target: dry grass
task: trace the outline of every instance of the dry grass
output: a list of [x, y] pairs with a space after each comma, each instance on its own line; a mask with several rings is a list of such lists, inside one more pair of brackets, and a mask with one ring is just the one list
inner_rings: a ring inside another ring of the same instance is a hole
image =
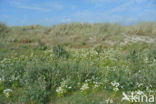
[[[37, 45], [38, 40], [42, 41], [48, 46], [50, 46], [58, 44], [64, 44], [65, 46], [74, 47], [90, 47], [94, 46], [98, 44], [104, 45], [105, 44], [110, 44], [110, 46], [115, 45], [119, 43], [123, 40], [125, 36], [129, 36], [134, 35], [151, 37], [152, 38], [156, 36], [156, 23], [147, 22], [143, 22], [135, 25], [124, 26], [117, 24], [103, 23], [105, 24], [98, 23], [94, 24], [82, 23], [75, 23], [65, 24], [55, 25], [47, 27], [42, 26], [38, 25], [24, 26], [14, 26], [8, 27], [9, 31], [7, 34], [8, 34], [5, 39], [5, 41], [10, 42], [14, 42], [18, 44], [28, 44]], [[0, 27], [5, 27], [5, 25], [4, 25]]]

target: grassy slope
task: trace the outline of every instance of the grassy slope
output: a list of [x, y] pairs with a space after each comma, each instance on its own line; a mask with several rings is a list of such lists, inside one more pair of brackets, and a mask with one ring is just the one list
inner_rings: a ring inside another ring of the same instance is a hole
[[[81, 24], [80, 23], [62, 24], [49, 27], [44, 27], [39, 25], [25, 26], [18, 27], [14, 26], [9, 28], [8, 31], [9, 29], [8, 35], [5, 34], [5, 36], [1, 36], [0, 42], [0, 46], [1, 50], [0, 51], [1, 55], [0, 56], [2, 60], [3, 56], [13, 55], [14, 51], [18, 53], [29, 53], [28, 50], [33, 48], [39, 47], [40, 43], [38, 42], [40, 41], [44, 44], [50, 48], [54, 45], [58, 44], [62, 44], [68, 47], [77, 48], [82, 48], [95, 47], [99, 45], [101, 45], [106, 48], [111, 47], [116, 47], [120, 46], [121, 43], [131, 42], [126, 40], [131, 40], [133, 41], [137, 37], [135, 36], [140, 37], [141, 35], [143, 41], [147, 40], [146, 38], [150, 39], [154, 39], [151, 41], [155, 41], [156, 31], [156, 23], [144, 22], [133, 26], [123, 26], [116, 24], [111, 24], [107, 23], [101, 24], [89, 24], [85, 23]], [[125, 38], [133, 36], [133, 39], [128, 38], [128, 39]]]
[[[123, 47], [123, 54], [124, 52], [128, 52], [133, 49], [140, 48], [142, 47], [146, 49], [151, 48], [156, 49], [156, 44], [155, 40], [156, 36], [156, 24], [154, 23], [144, 23], [138, 24], [134, 26], [121, 26], [117, 24], [111, 24], [107, 23], [103, 24], [87, 24], [73, 23], [71, 24], [64, 24], [48, 27], [44, 27], [37, 25], [32, 26], [14, 27], [9, 27], [9, 32], [6, 36], [1, 38], [0, 41], [0, 60], [1, 60], [7, 57], [14, 56], [19, 55], [17, 56], [24, 55], [28, 56], [32, 53], [36, 54], [39, 56], [42, 52], [43, 50], [39, 48], [43, 46], [47, 46], [49, 50], [54, 45], [58, 44], [62, 44], [70, 48], [88, 48], [100, 46], [107, 48], [111, 47], [115, 49], [118, 48]], [[95, 95], [91, 93], [91, 94], [84, 97], [79, 92], [75, 92], [72, 96], [70, 95], [67, 96], [56, 101], [55, 100], [56, 104], [61, 104], [59, 103], [66, 102], [63, 104], [69, 104], [72, 100], [72, 104], [83, 104], [87, 102], [89, 104], [93, 103], [94, 104], [98, 103], [104, 99], [105, 99], [110, 95], [111, 97], [111, 92], [103, 91], [104, 92], [99, 92]], [[128, 41], [128, 43], [126, 43], [127, 39], [126, 37], [132, 37], [130, 36], [141, 37], [142, 41], [146, 41], [147, 39], [148, 38], [153, 39], [151, 43], [149, 42], [144, 43], [137, 42], [141, 39], [139, 39], [135, 41]], [[137, 43], [131, 44], [127, 44], [131, 42], [135, 42]], [[93, 97], [95, 102], [95, 103], [91, 101]], [[122, 46], [119, 44], [124, 43], [124, 45]], [[38, 42], [41, 41], [42, 43]], [[119, 99], [118, 96], [117, 99]]]

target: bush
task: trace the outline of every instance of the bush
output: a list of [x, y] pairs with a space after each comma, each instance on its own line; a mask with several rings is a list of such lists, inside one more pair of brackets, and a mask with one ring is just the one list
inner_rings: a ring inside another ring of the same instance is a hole
[[40, 40], [38, 40], [38, 46], [40, 50], [46, 50], [47, 48], [46, 44]]
[[68, 58], [69, 57], [69, 53], [67, 52], [63, 46], [64, 45], [55, 45], [57, 46], [53, 46], [52, 50], [53, 48], [53, 53], [54, 53], [56, 57], [64, 57]]
[[5, 24], [0, 22], [0, 37], [3, 36], [4, 36], [8, 33], [8, 29], [6, 25]]

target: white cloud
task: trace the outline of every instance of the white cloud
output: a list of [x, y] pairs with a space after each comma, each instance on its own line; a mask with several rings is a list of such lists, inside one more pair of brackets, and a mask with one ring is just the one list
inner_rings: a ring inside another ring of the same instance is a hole
[[95, 8], [99, 7], [103, 7], [104, 3], [105, 5], [116, 1], [117, 0], [87, 0], [96, 6], [95, 7]]
[[71, 18], [66, 18], [62, 20], [63, 23], [67, 23], [71, 22]]
[[21, 5], [16, 8], [19, 8], [27, 9], [31, 10], [35, 10], [43, 12], [50, 12], [51, 10], [50, 9], [38, 7], [32, 6]]
[[24, 1], [16, 0], [12, 0], [14, 1], [10, 2], [10, 5], [15, 7], [18, 8], [32, 10], [34, 10], [42, 12], [49, 12], [53, 10], [59, 10], [63, 9], [63, 6], [61, 4], [54, 2], [48, 2], [40, 4], [34, 4], [32, 3], [28, 0], [22, 0]]
[[52, 11], [50, 9], [41, 7], [37, 5], [31, 4], [29, 4], [29, 5], [23, 2], [18, 1], [20, 0], [15, 0], [11, 2], [10, 1], [10, 5], [15, 7], [18, 8], [24, 9], [35, 10], [43, 12], [47, 12]]
[[[145, 12], [143, 11], [151, 7], [151, 3], [149, 2], [146, 1], [148, 0], [131, 0], [126, 2], [119, 4], [121, 5], [117, 5], [112, 8], [108, 10], [107, 10], [103, 12], [108, 14], [112, 14], [116, 13], [114, 14], [121, 12], [125, 12], [125, 13], [129, 11], [134, 12], [136, 11], [141, 13], [142, 12], [140, 11]], [[144, 5], [145, 4], [147, 5]]]
[[[147, 3], [148, 6], [152, 1], [153, 4], [154, 0], [124, 0], [126, 1], [122, 0], [86, 0], [95, 5], [95, 8], [102, 7], [114, 4], [117, 4], [117, 7], [119, 2], [120, 3], [122, 4], [120, 5], [125, 4], [124, 8], [125, 7], [128, 6], [132, 4], [138, 4]], [[118, 7], [119, 9], [120, 7], [121, 6]]]

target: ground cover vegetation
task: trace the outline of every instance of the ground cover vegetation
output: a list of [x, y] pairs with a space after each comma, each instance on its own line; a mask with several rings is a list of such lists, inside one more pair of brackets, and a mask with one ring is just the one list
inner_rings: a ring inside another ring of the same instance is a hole
[[[0, 103], [5, 104], [9, 103], [14, 104], [136, 104], [130, 97], [128, 100], [122, 99], [124, 94], [130, 95], [132, 93], [139, 95], [156, 96], [156, 27], [156, 23], [148, 22], [144, 22], [134, 25], [123, 26], [118, 24], [102, 23], [89, 24], [87, 23], [78, 23], [62, 24], [50, 26], [42, 26], [38, 25], [26, 26], [8, 26], [0, 22]], [[148, 102], [141, 102], [146, 104]]]

